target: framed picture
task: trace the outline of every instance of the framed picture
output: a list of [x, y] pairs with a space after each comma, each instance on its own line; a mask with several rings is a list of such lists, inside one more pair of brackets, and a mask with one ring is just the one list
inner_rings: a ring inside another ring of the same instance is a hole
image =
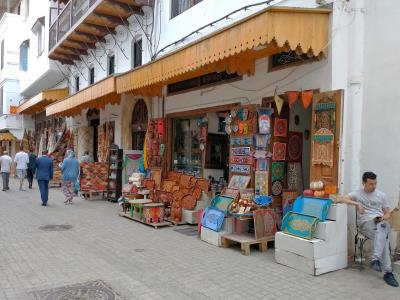
[[233, 175], [230, 180], [228, 186], [228, 188], [238, 189], [242, 189], [247, 187], [250, 181], [250, 176], [240, 175]]

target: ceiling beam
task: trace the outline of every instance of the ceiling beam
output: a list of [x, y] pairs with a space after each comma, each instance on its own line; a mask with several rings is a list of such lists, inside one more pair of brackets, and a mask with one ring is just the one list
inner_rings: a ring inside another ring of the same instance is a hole
[[[109, 34], [109, 32], [106, 27], [98, 25], [86, 23], [82, 23], [76, 30], [76, 32], [91, 34], [97, 36], [103, 36]], [[110, 28], [111, 33], [115, 35], [116, 33], [116, 31], [115, 30]]]
[[[123, 25], [124, 23], [121, 19], [117, 17], [104, 14], [95, 12], [94, 11], [91, 15], [96, 18], [103, 19], [101, 20], [106, 20], [111, 23], [115, 25]], [[88, 23], [92, 24], [90, 21], [86, 23]]]
[[88, 55], [88, 54], [87, 50], [80, 49], [74, 48], [67, 46], [60, 46], [59, 48], [55, 50], [57, 52], [59, 50], [65, 51], [69, 51], [68, 53], [76, 54], [81, 55]]
[[85, 50], [89, 48], [90, 49], [96, 49], [96, 47], [94, 43], [86, 44], [83, 42], [72, 40], [68, 38], [68, 39], [65, 40], [62, 45], [64, 46], [65, 45], [69, 47], [74, 47], [72, 48], [79, 47], [81, 49]]
[[[85, 33], [82, 33], [74, 31], [72, 34], [70, 34], [68, 38], [71, 40], [78, 41], [78, 42], [95, 43], [97, 40], [93, 35]], [[103, 37], [98, 37], [99, 40], [103, 38], [104, 39]]]
[[130, 14], [131, 12], [130, 6], [128, 4], [124, 3], [122, 3], [110, 0], [104, 0], [103, 3], [116, 9], [116, 10], [120, 10], [124, 12], [126, 14]]

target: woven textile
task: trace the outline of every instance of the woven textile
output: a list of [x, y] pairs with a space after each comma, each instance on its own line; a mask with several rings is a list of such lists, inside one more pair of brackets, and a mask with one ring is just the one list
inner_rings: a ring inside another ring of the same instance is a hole
[[303, 138], [302, 137], [302, 133], [300, 132], [289, 132], [288, 143], [288, 150], [287, 148], [288, 154], [288, 160], [291, 161], [296, 162], [300, 162], [302, 159], [302, 146], [303, 148], [302, 142]]
[[273, 145], [273, 160], [276, 161], [284, 161], [286, 158], [286, 143], [276, 142]]
[[277, 180], [281, 180], [284, 178], [285, 170], [285, 163], [283, 162], [272, 162], [271, 175], [272, 182], [273, 181]]
[[288, 124], [287, 119], [275, 118], [274, 123], [274, 136], [279, 137], [286, 137], [287, 135]]

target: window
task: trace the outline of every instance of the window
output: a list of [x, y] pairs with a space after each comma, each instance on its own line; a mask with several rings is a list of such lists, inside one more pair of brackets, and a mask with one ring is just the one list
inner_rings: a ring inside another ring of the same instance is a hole
[[0, 114], [3, 114], [3, 85], [0, 89]]
[[75, 76], [75, 92], [78, 92], [80, 88], [80, 79], [78, 75], [76, 78]]
[[38, 57], [39, 55], [40, 57], [44, 50], [44, 30], [43, 26], [40, 26], [37, 33], [38, 52]]
[[140, 39], [141, 40], [135, 40], [131, 42], [133, 43], [132, 50], [132, 68], [135, 68], [142, 65], [142, 40]]
[[318, 58], [314, 57], [310, 57], [306, 54], [302, 54], [300, 55], [295, 52], [297, 51], [291, 51], [287, 52], [282, 52], [271, 56], [270, 58], [269, 71], [272, 71], [301, 64], [314, 61]]
[[29, 44], [29, 40], [26, 40], [21, 43], [20, 48], [19, 67], [20, 70], [23, 71], [27, 71], [28, 67], [28, 56]]
[[219, 73], [215, 72], [183, 81], [168, 85], [167, 88], [168, 94], [171, 94], [185, 91], [198, 89], [203, 88], [207, 86], [226, 83], [232, 81], [242, 79], [237, 73], [229, 74], [226, 72], [221, 72]]
[[171, 0], [171, 19], [177, 16], [195, 5], [201, 2], [203, 0]]
[[1, 51], [0, 49], [1, 53], [1, 69], [5, 68], [4, 67], [4, 40], [2, 40], [1, 43]]
[[108, 75], [114, 74], [115, 72], [115, 56], [113, 55], [108, 57]]
[[94, 84], [95, 78], [95, 71], [94, 67], [90, 67], [92, 68], [89, 68], [89, 84]]
[[44, 30], [45, 22], [45, 16], [38, 18], [32, 27], [31, 30], [36, 36], [37, 40], [37, 45], [38, 57], [41, 56], [44, 51], [45, 45], [45, 34]]

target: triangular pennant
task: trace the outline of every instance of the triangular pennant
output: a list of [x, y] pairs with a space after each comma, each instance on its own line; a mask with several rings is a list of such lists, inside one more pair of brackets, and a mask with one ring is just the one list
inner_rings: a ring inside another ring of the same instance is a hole
[[276, 91], [274, 97], [274, 98], [278, 114], [279, 115], [280, 115], [284, 102], [284, 100], [276, 94]]
[[303, 106], [305, 109], [309, 107], [312, 102], [313, 96], [313, 90], [306, 90], [301, 92], [301, 99]]
[[288, 101], [290, 109], [291, 107], [292, 109], [292, 107], [297, 100], [299, 95], [299, 92], [297, 91], [287, 91], [286, 94]]

